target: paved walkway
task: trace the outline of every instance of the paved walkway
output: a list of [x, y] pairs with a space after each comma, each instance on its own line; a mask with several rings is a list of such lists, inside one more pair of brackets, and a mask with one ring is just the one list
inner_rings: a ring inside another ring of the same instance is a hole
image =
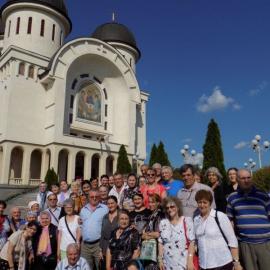
[[22, 217], [26, 217], [25, 216], [27, 210], [27, 206], [30, 201], [35, 200], [36, 200], [37, 190], [30, 192], [19, 196], [9, 201], [8, 201], [7, 205], [8, 204], [7, 208], [5, 212], [7, 214], [9, 214], [10, 209], [14, 206], [18, 206], [21, 209], [22, 213]]

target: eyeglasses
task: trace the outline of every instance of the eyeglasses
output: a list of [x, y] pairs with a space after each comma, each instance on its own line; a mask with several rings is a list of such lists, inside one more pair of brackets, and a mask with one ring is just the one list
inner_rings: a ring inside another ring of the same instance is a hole
[[149, 177], [155, 176], [155, 174], [147, 174], [148, 178]]
[[167, 206], [166, 209], [167, 210], [171, 209], [175, 209], [177, 207], [174, 205], [169, 205], [171, 206]]

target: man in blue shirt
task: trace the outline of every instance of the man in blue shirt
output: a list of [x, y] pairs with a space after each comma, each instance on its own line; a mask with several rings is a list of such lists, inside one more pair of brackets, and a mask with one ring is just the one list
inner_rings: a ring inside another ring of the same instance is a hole
[[162, 181], [159, 183], [162, 185], [166, 188], [167, 194], [169, 196], [177, 196], [178, 191], [182, 189], [184, 185], [182, 181], [173, 179], [173, 172], [171, 167], [169, 166], [163, 166], [161, 170], [162, 177]]
[[81, 209], [80, 215], [82, 222], [82, 241], [81, 256], [86, 259], [89, 264], [91, 269], [95, 269], [93, 268], [99, 269], [100, 244], [99, 246], [101, 235], [101, 230], [103, 217], [108, 213], [108, 207], [105, 205], [100, 203], [100, 195], [98, 190], [91, 190], [89, 193], [89, 203]]
[[240, 250], [243, 263], [245, 270], [269, 270], [270, 262], [270, 198], [266, 193], [257, 189], [253, 184], [251, 174], [248, 170], [243, 169], [238, 171], [238, 189], [229, 195], [227, 207], [227, 215], [234, 224], [240, 244]]

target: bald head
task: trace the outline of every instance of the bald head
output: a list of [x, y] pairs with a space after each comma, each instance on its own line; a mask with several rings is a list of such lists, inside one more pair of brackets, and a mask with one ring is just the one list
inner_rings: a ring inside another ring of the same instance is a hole
[[253, 185], [251, 174], [252, 173], [248, 170], [246, 169], [240, 169], [238, 172], [238, 177], [237, 181], [238, 181], [239, 188], [245, 192], [249, 192], [251, 189]]

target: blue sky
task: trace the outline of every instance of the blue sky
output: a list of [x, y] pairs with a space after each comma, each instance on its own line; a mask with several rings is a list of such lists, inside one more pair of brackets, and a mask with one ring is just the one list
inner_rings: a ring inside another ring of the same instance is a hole
[[[151, 95], [147, 110], [147, 131], [148, 153], [152, 143], [163, 141], [172, 164], [177, 167], [183, 162], [179, 151], [187, 141], [190, 146], [198, 151], [202, 150], [208, 123], [212, 117], [218, 122], [222, 136], [223, 147], [226, 166], [235, 166], [240, 167], [250, 158], [256, 159], [256, 155], [247, 144], [257, 134], [261, 134], [263, 140], [270, 139], [270, 127], [269, 123], [270, 113], [270, 0], [169, 0], [165, 1], [157, 0], [138, 0], [134, 1], [120, 0], [100, 0], [96, 1], [78, 0], [66, 0], [70, 17], [73, 23], [73, 31], [67, 40], [83, 36], [90, 36], [97, 26], [103, 23], [111, 21], [112, 12], [116, 12], [116, 21], [127, 25], [135, 35], [138, 46], [142, 53], [142, 57], [137, 66], [137, 73], [141, 89], [147, 91]], [[263, 164], [270, 164], [270, 151], [263, 153]]]

